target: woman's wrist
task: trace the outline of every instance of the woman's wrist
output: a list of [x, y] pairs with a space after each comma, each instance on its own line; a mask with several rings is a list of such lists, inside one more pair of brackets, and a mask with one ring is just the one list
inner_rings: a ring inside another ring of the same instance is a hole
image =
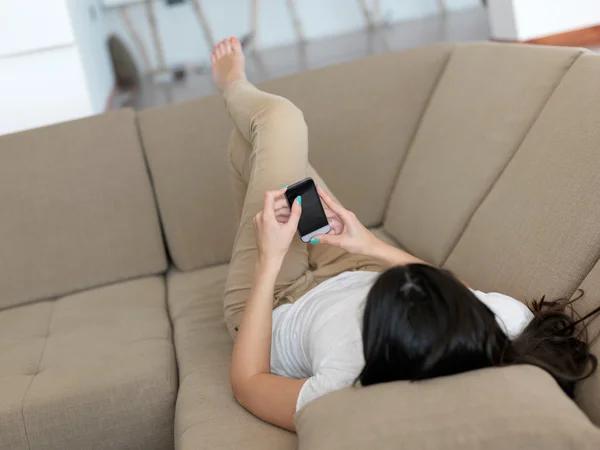
[[256, 267], [256, 274], [266, 275], [277, 276], [280, 270], [283, 263], [283, 257], [267, 256], [259, 255]]
[[390, 247], [378, 238], [372, 233], [372, 238], [370, 243], [366, 247], [364, 253], [365, 256], [377, 259], [382, 259], [386, 251], [386, 247]]

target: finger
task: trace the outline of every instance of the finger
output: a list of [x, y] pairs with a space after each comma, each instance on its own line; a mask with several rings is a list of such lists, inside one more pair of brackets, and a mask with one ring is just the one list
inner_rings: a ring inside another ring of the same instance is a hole
[[285, 196], [281, 196], [275, 199], [274, 209], [277, 210], [284, 208], [289, 210], [289, 205]]
[[285, 192], [285, 188], [280, 188], [282, 189], [267, 191], [265, 192], [264, 201], [264, 206], [263, 211], [265, 216], [269, 218], [275, 218], [275, 211], [274, 207], [275, 203], [275, 199], [281, 195]]
[[297, 197], [294, 201], [291, 210], [287, 226], [292, 227], [296, 229], [298, 226], [302, 211], [302, 207], [301, 205], [302, 201], [302, 197]]
[[330, 209], [326, 209], [325, 212], [327, 219], [332, 220], [340, 220], [340, 219], [339, 215]]
[[329, 234], [335, 235], [339, 235], [343, 233], [344, 226], [343, 223], [337, 220], [333, 219], [329, 220], [330, 229], [330, 233]]
[[343, 237], [337, 235], [325, 234], [315, 236], [311, 241], [311, 244], [326, 244], [338, 247], [342, 247], [341, 246], [343, 240]]
[[291, 213], [291, 211], [289, 208], [285, 208], [285, 209], [276, 210], [275, 213], [276, 217], [289, 217]]
[[348, 212], [344, 207], [332, 198], [321, 186], [317, 186], [318, 193], [321, 198], [332, 211], [336, 213], [342, 218], [346, 216]]

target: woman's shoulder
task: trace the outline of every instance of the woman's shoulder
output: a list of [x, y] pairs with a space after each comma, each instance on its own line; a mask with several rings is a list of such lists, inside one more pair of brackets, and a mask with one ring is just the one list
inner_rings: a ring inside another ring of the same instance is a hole
[[520, 335], [533, 318], [533, 314], [527, 305], [510, 296], [501, 293], [493, 292], [487, 293], [480, 291], [472, 290], [476, 297], [481, 301], [495, 314], [497, 321], [509, 338], [513, 339]]

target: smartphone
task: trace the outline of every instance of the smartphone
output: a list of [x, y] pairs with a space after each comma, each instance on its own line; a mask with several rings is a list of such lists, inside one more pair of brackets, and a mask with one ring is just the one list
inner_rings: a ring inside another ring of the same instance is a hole
[[330, 226], [324, 210], [314, 182], [311, 178], [307, 178], [288, 187], [285, 193], [287, 201], [291, 208], [295, 200], [298, 196], [302, 196], [302, 212], [298, 227], [298, 230], [302, 241], [308, 243], [314, 236], [330, 232]]

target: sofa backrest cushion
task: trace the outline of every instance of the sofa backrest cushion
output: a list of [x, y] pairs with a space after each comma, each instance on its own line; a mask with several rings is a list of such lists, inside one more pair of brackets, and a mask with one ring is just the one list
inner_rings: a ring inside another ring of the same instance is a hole
[[[600, 372], [596, 371], [591, 377], [580, 383], [576, 399], [578, 404], [588, 415], [595, 424], [600, 427]], [[592, 311], [600, 305], [600, 262], [597, 262], [593, 269], [584, 280], [580, 288], [584, 294], [577, 302], [577, 311], [582, 315]], [[596, 356], [600, 358], [600, 316], [597, 315], [588, 321], [586, 329], [588, 338], [591, 342], [591, 350]]]
[[354, 211], [365, 225], [371, 227], [381, 225], [397, 175], [426, 107], [451, 54], [453, 46], [448, 43], [380, 55], [264, 83], [261, 88], [292, 100], [304, 113], [309, 132], [310, 161], [343, 205]]
[[[425, 48], [383, 55], [275, 80], [262, 84], [261, 89], [287, 97], [302, 109], [309, 128], [310, 161], [340, 200], [370, 226], [381, 224], [396, 175], [431, 94], [446, 64], [452, 45], [442, 44]], [[234, 209], [227, 169], [227, 153], [228, 141], [233, 125], [226, 113], [220, 95], [183, 104], [141, 112], [140, 128], [152, 175], [170, 254], [177, 267], [184, 271], [227, 262], [230, 258], [236, 227]]]
[[[585, 298], [573, 305], [581, 315], [600, 305], [600, 271], [597, 263], [600, 253], [600, 111], [600, 91], [597, 75], [600, 71], [600, 56], [586, 53], [578, 58], [559, 85], [513, 158], [477, 210], [445, 265], [477, 288], [489, 291], [501, 291], [527, 302], [545, 295], [549, 298], [570, 297], [584, 280]], [[579, 398], [587, 413], [600, 425], [600, 371], [582, 385]], [[599, 317], [590, 328], [592, 339], [600, 332]], [[592, 349], [600, 357], [600, 344], [597, 340]], [[589, 272], [596, 263], [596, 270]]]
[[533, 366], [514, 366], [483, 370], [418, 382], [397, 382], [380, 384], [364, 388], [348, 388], [316, 399], [297, 413], [295, 420], [300, 450], [321, 450], [342, 449], [346, 450], [402, 448], [420, 450], [456, 449], [473, 450], [485, 448], [492, 450], [515, 449], [521, 450], [538, 449], [552, 450], [575, 449], [596, 449], [600, 444], [600, 432], [563, 392], [549, 374]]
[[448, 256], [473, 213], [517, 150], [543, 107], [566, 72], [581, 53], [580, 49], [550, 48], [504, 44], [479, 43], [458, 46], [453, 53], [429, 104], [404, 164], [399, 174], [383, 228], [410, 251], [431, 263], [442, 264]]
[[139, 116], [140, 131], [152, 176], [169, 252], [175, 265], [182, 271], [188, 271], [229, 261], [237, 226], [232, 192], [228, 170], [228, 142], [232, 126], [219, 95], [195, 101], [141, 112]]
[[137, 132], [133, 110], [123, 110], [87, 119], [0, 137], [0, 304], [1, 308], [55, 296], [116, 281], [160, 272], [166, 269], [166, 256], [152, 190]]
[[582, 55], [559, 85], [513, 158], [476, 211], [445, 265], [477, 288], [487, 291], [500, 291], [523, 300], [530, 300], [545, 295], [550, 298], [569, 297], [588, 274], [600, 255], [600, 118], [600, 91], [596, 75], [600, 70], [600, 57], [593, 55]]

